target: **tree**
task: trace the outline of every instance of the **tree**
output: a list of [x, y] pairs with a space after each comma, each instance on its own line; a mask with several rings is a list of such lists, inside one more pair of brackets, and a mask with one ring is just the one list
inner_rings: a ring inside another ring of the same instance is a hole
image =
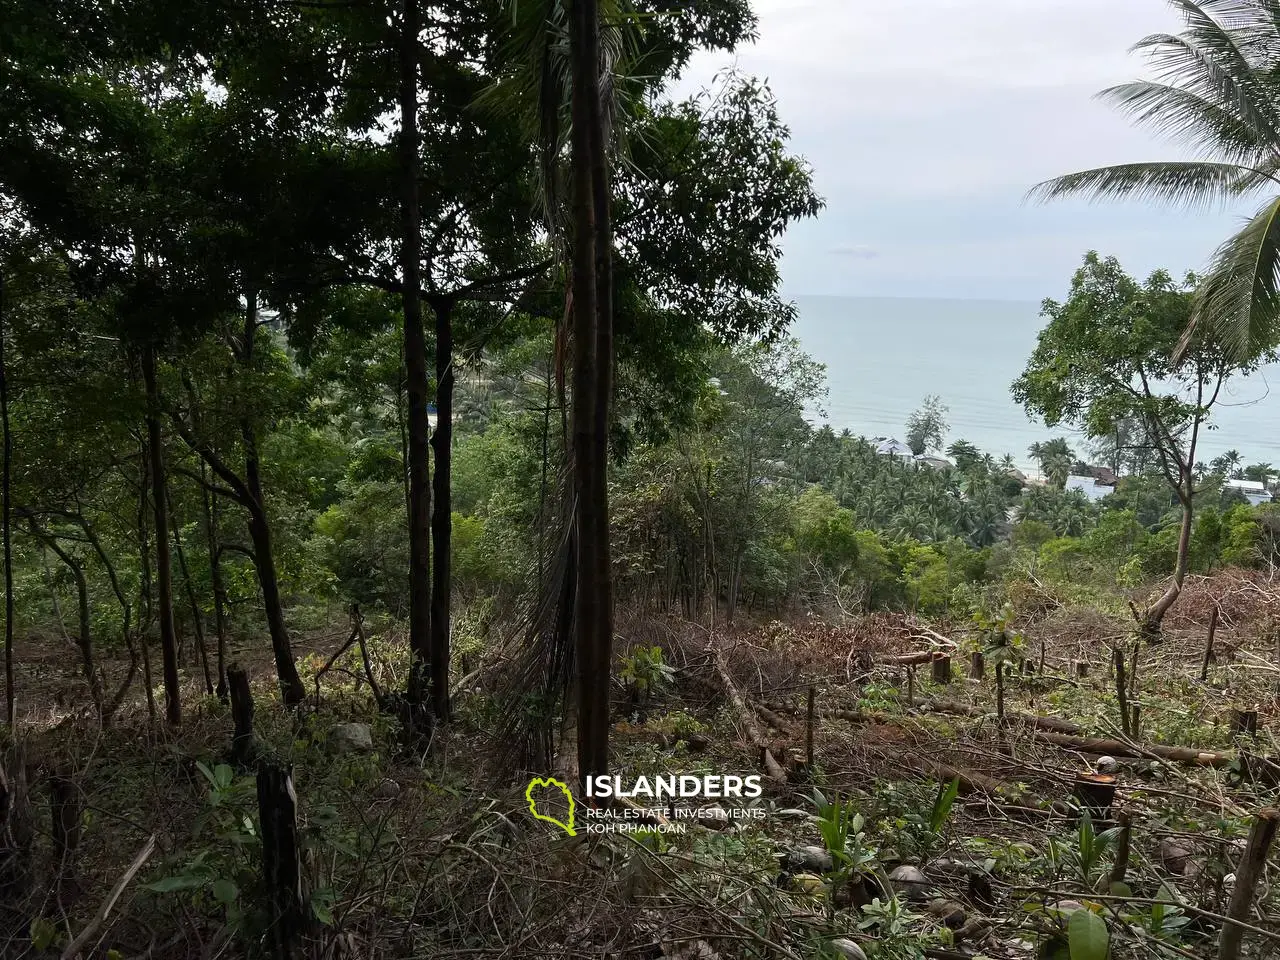
[[1195, 277], [1180, 285], [1159, 270], [1142, 284], [1125, 274], [1117, 260], [1090, 252], [1073, 278], [1066, 302], [1045, 301], [1042, 314], [1048, 321], [1022, 375], [1011, 387], [1015, 399], [1049, 426], [1071, 425], [1095, 440], [1113, 432], [1118, 421], [1128, 418], [1140, 421], [1155, 447], [1161, 474], [1182, 509], [1177, 554], [1171, 585], [1143, 614], [1140, 628], [1149, 637], [1158, 636], [1163, 618], [1178, 597], [1187, 568], [1194, 507], [1194, 463], [1200, 435], [1228, 377], [1253, 369], [1268, 355], [1256, 354], [1247, 362], [1235, 361], [1213, 326], [1196, 327], [1188, 349], [1179, 353], [1179, 344], [1189, 319]]
[[925, 396], [922, 406], [911, 414], [906, 425], [906, 441], [914, 454], [918, 456], [941, 447], [948, 429], [947, 417], [948, 409], [936, 395]]
[[1099, 94], [1138, 122], [1198, 155], [1201, 159], [1120, 164], [1073, 173], [1038, 185], [1030, 194], [1041, 201], [1081, 194], [1099, 198], [1143, 197], [1193, 207], [1211, 206], [1265, 193], [1270, 197], [1245, 225], [1219, 247], [1187, 314], [1189, 325], [1207, 324], [1237, 362], [1247, 364], [1280, 337], [1280, 201], [1274, 172], [1280, 165], [1280, 104], [1274, 94], [1274, 77], [1280, 66], [1280, 22], [1273, 0], [1176, 0], [1186, 29], [1178, 35], [1158, 33], [1139, 41], [1132, 49], [1148, 53], [1157, 70], [1157, 78], [1121, 84]]
[[968, 441], [959, 438], [947, 447], [946, 453], [955, 463], [962, 472], [968, 472], [978, 465], [982, 463], [983, 454], [977, 447]]

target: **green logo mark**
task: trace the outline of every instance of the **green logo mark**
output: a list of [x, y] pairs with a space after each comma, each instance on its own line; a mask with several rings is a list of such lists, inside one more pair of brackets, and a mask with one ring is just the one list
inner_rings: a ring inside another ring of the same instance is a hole
[[[553, 778], [536, 778], [531, 780], [525, 792], [525, 798], [528, 802], [531, 815], [537, 819], [554, 824], [562, 829], [570, 836], [576, 836], [574, 821], [575, 801], [568, 787], [562, 782]], [[556, 818], [538, 812], [537, 801], [533, 795], [534, 788], [557, 788], [562, 792], [568, 803], [568, 814], [567, 823]]]

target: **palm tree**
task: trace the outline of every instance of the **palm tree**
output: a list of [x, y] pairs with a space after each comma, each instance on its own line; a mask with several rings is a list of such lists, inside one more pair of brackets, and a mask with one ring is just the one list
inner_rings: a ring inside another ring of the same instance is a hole
[[1220, 246], [1197, 293], [1188, 334], [1197, 323], [1213, 327], [1238, 356], [1245, 357], [1274, 343], [1280, 327], [1280, 75], [1280, 8], [1274, 0], [1172, 0], [1186, 27], [1180, 34], [1156, 34], [1139, 41], [1133, 49], [1148, 53], [1156, 72], [1155, 79], [1134, 81], [1106, 89], [1099, 94], [1141, 124], [1191, 150], [1195, 159], [1122, 164], [1077, 172], [1039, 184], [1028, 196], [1043, 201], [1075, 195], [1103, 198], [1143, 197], [1195, 207], [1211, 206], [1265, 194], [1266, 200], [1254, 216]]

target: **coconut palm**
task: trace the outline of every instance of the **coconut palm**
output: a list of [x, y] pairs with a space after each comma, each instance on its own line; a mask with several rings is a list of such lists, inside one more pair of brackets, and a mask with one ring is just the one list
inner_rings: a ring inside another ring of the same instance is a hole
[[1102, 199], [1140, 197], [1196, 207], [1214, 206], [1264, 194], [1266, 200], [1254, 216], [1220, 246], [1197, 293], [1188, 334], [1196, 324], [1210, 325], [1241, 358], [1275, 343], [1280, 333], [1280, 95], [1280, 4], [1273, 0], [1172, 0], [1186, 27], [1180, 34], [1156, 34], [1139, 41], [1133, 49], [1149, 54], [1155, 77], [1111, 87], [1098, 94], [1141, 124], [1191, 150], [1193, 159], [1122, 164], [1081, 171], [1039, 184], [1028, 196], [1043, 201], [1077, 194]]

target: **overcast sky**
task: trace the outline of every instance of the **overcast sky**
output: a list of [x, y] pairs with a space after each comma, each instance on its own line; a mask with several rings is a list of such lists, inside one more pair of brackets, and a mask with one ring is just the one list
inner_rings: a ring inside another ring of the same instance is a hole
[[1036, 182], [1059, 174], [1115, 162], [1175, 158], [1182, 152], [1133, 127], [1115, 111], [1091, 97], [1103, 87], [1149, 74], [1141, 57], [1126, 52], [1134, 42], [1151, 33], [1178, 29], [1178, 21], [1163, 0], [756, 0], [760, 39], [732, 57], [701, 56], [681, 83], [687, 90], [706, 85], [728, 64], [768, 80], [792, 133], [792, 148], [810, 161], [826, 208], [817, 219], [793, 226], [786, 237], [783, 269], [786, 295], [825, 294], [1025, 299], [1062, 296], [1082, 253], [1091, 248], [1117, 256], [1135, 274], [1163, 265], [1176, 273], [1203, 267], [1217, 244], [1238, 224], [1244, 209], [1206, 214], [1154, 209], [1135, 203], [1024, 205], [1021, 196]]

